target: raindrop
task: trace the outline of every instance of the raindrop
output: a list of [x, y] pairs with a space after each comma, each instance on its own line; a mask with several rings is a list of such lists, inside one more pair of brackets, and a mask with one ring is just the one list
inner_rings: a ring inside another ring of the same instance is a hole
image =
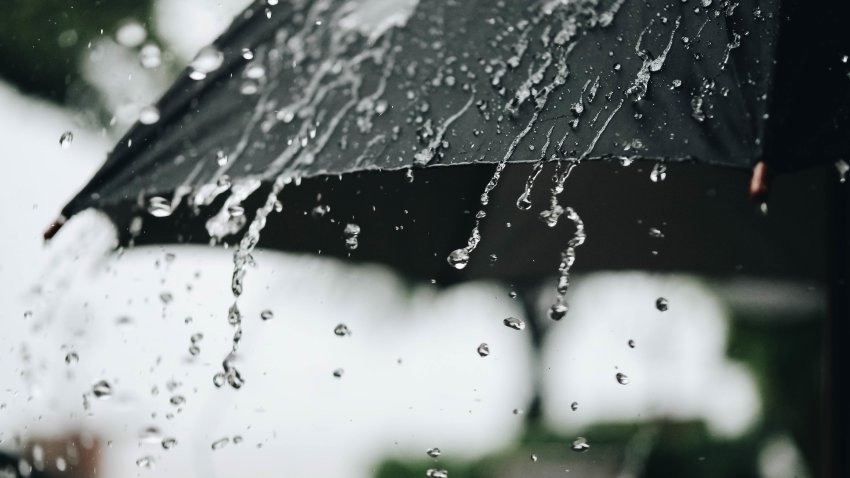
[[195, 356], [199, 355], [200, 353], [200, 349], [197, 345], [193, 344], [189, 347], [189, 351], [190, 355]]
[[578, 402], [572, 402], [570, 406], [572, 411], [577, 411], [578, 407]]
[[582, 453], [587, 451], [591, 447], [588, 443], [586, 438], [582, 437], [579, 437], [573, 441], [571, 445], [571, 449], [576, 452]]
[[139, 112], [139, 123], [146, 124], [153, 124], [159, 121], [159, 110], [154, 106], [149, 105], [142, 108]]
[[217, 373], [213, 376], [213, 381], [214, 385], [218, 388], [222, 387], [225, 383], [226, 381], [226, 377], [224, 373], [221, 372]]
[[536, 454], [532, 453], [530, 456], [530, 460], [533, 462], [537, 462], [538, 460], [538, 456]]
[[266, 73], [265, 69], [262, 64], [256, 63], [251, 63], [246, 66], [244, 73], [245, 78], [252, 79], [256, 80], [264, 77]]
[[142, 67], [146, 69], [152, 69], [161, 65], [161, 50], [157, 45], [149, 43], [143, 46], [140, 51], [139, 57], [139, 61]]
[[92, 386], [92, 392], [95, 397], [101, 399], [109, 399], [112, 393], [112, 388], [110, 384], [105, 380], [101, 380]]
[[260, 315], [261, 319], [265, 321], [273, 319], [274, 315], [273, 311], [266, 309], [268, 310], [263, 310]]
[[141, 468], [150, 469], [155, 465], [155, 459], [151, 456], [145, 456], [136, 460], [136, 465]]
[[503, 320], [504, 325], [515, 330], [523, 330], [526, 324], [520, 319], [512, 317], [508, 317]]
[[332, 373], [335, 378], [340, 378], [342, 377], [344, 373], [344, 369], [340, 368], [336, 368]]
[[447, 470], [443, 469], [439, 469], [431, 468], [433, 469], [428, 469], [426, 472], [426, 477], [433, 478], [448, 478], [448, 474]]
[[115, 34], [115, 40], [121, 45], [130, 48], [134, 48], [142, 44], [147, 39], [147, 32], [141, 24], [135, 21], [129, 21], [118, 28]]
[[350, 330], [347, 325], [340, 323], [334, 329], [334, 334], [337, 336], [341, 337], [350, 335]]
[[358, 237], [360, 233], [360, 228], [357, 224], [349, 223], [345, 226], [343, 233], [345, 240], [345, 245], [346, 249], [351, 250], [355, 250], [359, 245]]
[[630, 348], [635, 348], [635, 341], [633, 339], [629, 339], [627, 343]]
[[618, 383], [622, 385], [626, 385], [630, 382], [628, 376], [622, 373], [617, 373], [616, 375], [616, 379]]
[[846, 174], [850, 169], [850, 165], [844, 159], [840, 159], [835, 162], [835, 166], [838, 171], [839, 175], [839, 180], [842, 184], [846, 182]]
[[201, 341], [203, 338], [203, 334], [201, 333], [195, 333], [190, 337], [190, 341], [194, 344]]
[[656, 301], [655, 303], [656, 307], [658, 310], [663, 312], [668, 310], [668, 307], [669, 303], [667, 299], [663, 297], [659, 297]]
[[211, 444], [211, 449], [213, 450], [217, 450], [222, 448], [226, 446], [230, 441], [229, 437], [225, 437], [218, 440], [217, 440]]
[[439, 457], [442, 453], [440, 449], [436, 447], [434, 447], [427, 450], [426, 449], [426, 454], [430, 457], [435, 458]]
[[248, 48], [244, 48], [241, 50], [242, 56], [245, 60], [252, 60], [254, 57], [254, 53]]
[[469, 259], [469, 255], [466, 249], [462, 248], [461, 249], [457, 249], [451, 252], [447, 258], [448, 264], [454, 268], [459, 270], [463, 269], [467, 266]]
[[650, 227], [652, 228], [649, 228], [649, 236], [653, 238], [659, 239], [664, 238], [664, 234], [663, 233], [660, 229], [654, 227]]
[[190, 64], [193, 71], [189, 74], [192, 79], [199, 80], [204, 79], [206, 75], [216, 70], [223, 64], [224, 58], [223, 53], [214, 47], [212, 46], [205, 46], [197, 54]]
[[160, 299], [163, 304], [168, 304], [173, 301], [173, 295], [169, 292], [161, 292], [159, 296]]
[[177, 444], [177, 440], [174, 438], [166, 438], [162, 440], [161, 444], [162, 448], [167, 450], [170, 449], [174, 448]]
[[656, 183], [664, 181], [666, 178], [666, 174], [667, 169], [664, 164], [659, 162], [655, 164], [650, 174], [651, 181]]
[[65, 363], [71, 365], [76, 363], [79, 361], [79, 357], [77, 353], [75, 352], [69, 352], [65, 357]]
[[173, 212], [169, 201], [162, 197], [154, 196], [149, 199], [148, 202], [147, 210], [149, 214], [155, 217], [161, 218], [170, 216]]
[[73, 132], [69, 131], [65, 131], [60, 137], [59, 143], [62, 148], [65, 149], [69, 149], [74, 139], [74, 135]]
[[181, 395], [175, 395], [170, 398], [170, 403], [175, 406], [179, 406], [185, 403], [185, 398]]
[[550, 319], [557, 321], [563, 319], [566, 315], [569, 309], [568, 305], [562, 302], [557, 302], [550, 307], [549, 314]]
[[485, 357], [489, 355], [490, 351], [489, 347], [487, 343], [482, 343], [477, 347], [477, 352], [481, 357]]

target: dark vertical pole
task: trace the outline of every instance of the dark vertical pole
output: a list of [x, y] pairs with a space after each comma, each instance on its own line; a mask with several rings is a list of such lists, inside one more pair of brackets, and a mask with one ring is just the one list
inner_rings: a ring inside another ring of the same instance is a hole
[[838, 183], [834, 170], [829, 170], [829, 184], [834, 184], [830, 198], [831, 228], [829, 238], [831, 253], [829, 284], [829, 315], [826, 330], [825, 350], [826, 354], [826, 377], [824, 417], [825, 421], [825, 436], [828, 442], [824, 448], [827, 454], [822, 477], [850, 477], [850, 183]]
[[533, 376], [533, 397], [526, 413], [526, 424], [531, 425], [538, 425], [542, 417], [541, 399], [542, 373], [542, 366], [541, 359], [543, 342], [548, 324], [544, 324], [544, 319], [537, 306], [538, 288], [533, 286], [519, 287], [517, 297], [521, 302], [531, 338], [533, 350], [532, 370]]

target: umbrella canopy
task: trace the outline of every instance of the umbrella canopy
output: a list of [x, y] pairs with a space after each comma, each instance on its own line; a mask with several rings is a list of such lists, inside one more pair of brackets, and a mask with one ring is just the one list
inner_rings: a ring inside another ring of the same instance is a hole
[[[788, 230], [788, 224], [755, 219], [741, 204], [748, 175], [719, 176], [704, 166], [654, 166], [652, 173], [633, 167], [612, 175], [610, 166], [582, 165], [564, 188], [573, 166], [592, 159], [655, 160], [670, 163], [692, 161], [747, 170], [759, 161], [780, 172], [836, 160], [848, 147], [848, 86], [836, 13], [826, 16], [798, 1], [597, 0], [520, 2], [409, 0], [302, 1], [262, 1], [247, 9], [213, 45], [202, 50], [185, 74], [118, 144], [94, 179], [63, 209], [63, 220], [89, 207], [103, 210], [117, 223], [123, 243], [239, 241], [253, 248], [265, 226], [261, 245], [386, 262], [416, 277], [451, 281], [487, 275], [516, 279], [553, 272], [570, 235], [545, 235], [546, 225], [583, 232], [581, 219], [567, 205], [608, 205], [591, 223], [608, 238], [649, 252], [658, 249], [656, 228], [669, 237], [679, 226], [683, 240], [657, 261], [658, 268], [695, 265], [717, 272], [751, 271], [777, 273], [822, 271], [823, 262], [809, 256], [795, 241], [763, 242]], [[823, 199], [820, 176], [802, 177], [783, 203], [810, 228], [823, 228], [823, 217], [805, 211], [817, 210]], [[598, 267], [633, 267], [635, 252], [611, 254], [611, 243], [587, 254]], [[445, 266], [445, 257], [455, 249], [462, 256], [475, 250], [482, 235], [488, 248], [460, 271]], [[748, 241], [756, 246], [719, 256], [710, 248], [719, 239]], [[702, 219], [695, 231], [686, 232], [682, 224], [696, 216]], [[777, 265], [776, 252], [790, 259]], [[746, 210], [730, 220], [729, 210]]]

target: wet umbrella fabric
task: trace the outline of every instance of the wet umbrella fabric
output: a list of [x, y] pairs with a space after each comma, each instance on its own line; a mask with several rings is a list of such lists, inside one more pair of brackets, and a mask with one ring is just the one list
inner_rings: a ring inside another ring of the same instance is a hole
[[[564, 247], [564, 234], [538, 237], [531, 228], [543, 228], [537, 213], [556, 219], [564, 211], [554, 194], [574, 163], [597, 159], [686, 161], [748, 169], [761, 160], [778, 172], [836, 160], [848, 147], [848, 85], [834, 15], [823, 15], [800, 2], [650, 1], [445, 2], [432, 0], [322, 0], [256, 4], [245, 11], [212, 47], [204, 49], [189, 69], [157, 104], [161, 119], [153, 125], [138, 124], [121, 140], [96, 176], [63, 210], [64, 219], [90, 207], [105, 211], [117, 224], [123, 243], [238, 241], [260, 207], [265, 206], [263, 246], [385, 262], [413, 276], [450, 281], [492, 275], [513, 279], [550, 273]], [[620, 204], [648, 195], [649, 180], [638, 184], [635, 173], [623, 171], [620, 185], [603, 189], [599, 183], [612, 181], [610, 171], [583, 165], [570, 180], [566, 199], [598, 205], [608, 198]], [[730, 181], [697, 167], [673, 199], [710, 195], [746, 180], [743, 175]], [[453, 271], [445, 266], [446, 254], [465, 243], [474, 223], [493, 247], [474, 257], [466, 271]], [[751, 248], [741, 255], [705, 261], [710, 270], [731, 272], [742, 264], [760, 272], [788, 272]], [[734, 227], [722, 227], [730, 234], [768, 236], [783, 225], [752, 225], [746, 216]], [[804, 209], [820, 200], [815, 182], [803, 182], [788, 203]], [[647, 220], [673, 211], [668, 190], [641, 207]], [[357, 250], [345, 247], [344, 228], [351, 222], [365, 232]], [[597, 252], [601, 267], [629, 267], [628, 259], [608, 252]], [[514, 258], [497, 272], [488, 265], [488, 254]], [[513, 204], [530, 189], [531, 211], [520, 211]], [[716, 215], [703, 223], [705, 229], [718, 230], [727, 218]], [[807, 226], [821, 227], [817, 214]], [[610, 210], [596, 224], [614, 217]], [[722, 210], [718, 200], [706, 207]]]

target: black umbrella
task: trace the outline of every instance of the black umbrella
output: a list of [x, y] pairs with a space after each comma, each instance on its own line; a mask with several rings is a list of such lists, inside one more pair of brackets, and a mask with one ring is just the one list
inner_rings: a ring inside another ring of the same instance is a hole
[[[49, 236], [68, 218], [89, 207], [105, 211], [118, 227], [122, 243], [241, 242], [235, 255], [234, 292], [238, 297], [245, 266], [255, 245], [384, 262], [411, 276], [446, 283], [478, 277], [496, 277], [519, 282], [561, 272], [554, 317], [560, 317], [576, 246], [582, 246], [582, 263], [605, 268], [699, 269], [710, 272], [818, 276], [828, 265], [827, 254], [789, 236], [789, 231], [827, 228], [825, 179], [820, 171], [798, 173], [771, 201], [786, 219], [760, 218], [741, 204], [753, 168], [752, 192], [763, 197], [769, 173], [794, 171], [839, 160], [850, 145], [850, 82], [841, 22], [850, 12], [848, 2], [834, 2], [829, 13], [800, 1], [660, 0], [545, 0], [536, 2], [404, 0], [262, 2], [247, 9], [215, 44], [201, 51], [192, 65], [149, 114], [122, 139], [95, 177], [65, 208]], [[604, 163], [575, 165], [596, 159], [656, 161], [619, 168]], [[669, 238], [656, 260], [638, 256], [657, 249], [661, 235]], [[728, 173], [710, 166], [729, 166], [745, 173]], [[584, 223], [595, 238], [584, 245]]]

